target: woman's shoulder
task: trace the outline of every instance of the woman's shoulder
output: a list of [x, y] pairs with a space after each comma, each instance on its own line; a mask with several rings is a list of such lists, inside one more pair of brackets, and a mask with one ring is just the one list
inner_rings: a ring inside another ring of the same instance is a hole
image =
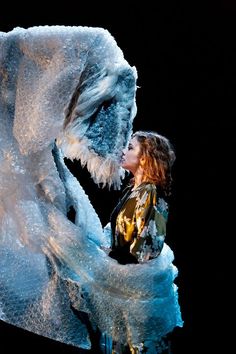
[[160, 199], [162, 201], [168, 204], [168, 200], [167, 202], [166, 197], [163, 192], [163, 191], [160, 187], [153, 183], [149, 182], [143, 182], [140, 186], [140, 193], [145, 193], [145, 192], [156, 197], [158, 201]]
[[147, 182], [143, 182], [137, 189], [137, 190], [140, 195], [141, 196], [146, 195], [148, 194], [155, 204], [160, 207], [161, 210], [167, 210], [168, 208], [168, 203], [161, 192], [160, 191], [158, 187], [153, 183]]
[[141, 190], [139, 191], [141, 192], [156, 193], [157, 192], [157, 188], [155, 184], [148, 182], [144, 182], [140, 184], [137, 188], [137, 190]]
[[141, 198], [147, 198], [147, 197], [152, 200], [157, 198], [157, 189], [155, 184], [147, 182], [143, 182], [137, 187], [133, 190], [131, 195], [132, 197]]

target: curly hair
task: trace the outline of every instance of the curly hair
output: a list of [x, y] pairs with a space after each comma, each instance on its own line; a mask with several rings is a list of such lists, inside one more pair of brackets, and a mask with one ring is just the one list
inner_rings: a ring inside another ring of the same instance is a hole
[[165, 196], [169, 196], [171, 193], [171, 187], [172, 181], [171, 170], [176, 157], [174, 150], [169, 140], [165, 137], [152, 131], [136, 131], [132, 136], [132, 138], [136, 138], [140, 145], [140, 156], [144, 157], [144, 163], [143, 167], [144, 171], [143, 181], [153, 183], [158, 186]]

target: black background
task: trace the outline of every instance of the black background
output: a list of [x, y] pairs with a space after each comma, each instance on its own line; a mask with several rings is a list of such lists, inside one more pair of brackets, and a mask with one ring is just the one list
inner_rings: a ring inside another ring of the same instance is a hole
[[[26, 27], [38, 25], [67, 25], [101, 27], [108, 29], [115, 38], [129, 64], [136, 67], [138, 72], [138, 81], [137, 100], [138, 112], [134, 122], [134, 129], [155, 130], [169, 138], [175, 147], [177, 158], [173, 172], [174, 182], [170, 208], [167, 242], [175, 252], [175, 263], [180, 271], [176, 282], [179, 288], [179, 297], [185, 327], [174, 331], [172, 341], [172, 354], [212, 353], [216, 352], [231, 353], [234, 336], [230, 334], [229, 318], [234, 321], [230, 304], [230, 281], [229, 276], [230, 262], [229, 249], [233, 250], [233, 232], [230, 225], [232, 207], [230, 201], [234, 204], [232, 171], [234, 167], [233, 153], [234, 149], [236, 75], [236, 6], [233, 1], [196, 2], [179, 0], [158, 2], [145, 1], [138, 4], [132, 1], [84, 3], [80, 1], [53, 5], [49, 11], [48, 4], [39, 3], [17, 6], [6, 3], [8, 10], [0, 14], [0, 30], [6, 32], [17, 26]], [[51, 350], [58, 353], [78, 353], [82, 351], [1, 323], [0, 331], [1, 345], [1, 353], [10, 353], [16, 344], [19, 351], [30, 353], [37, 349], [41, 351]], [[119, 192], [103, 190], [94, 185], [88, 173], [78, 165], [67, 162], [71, 169], [78, 178], [88, 194], [104, 225], [109, 221], [109, 215], [119, 196]]]

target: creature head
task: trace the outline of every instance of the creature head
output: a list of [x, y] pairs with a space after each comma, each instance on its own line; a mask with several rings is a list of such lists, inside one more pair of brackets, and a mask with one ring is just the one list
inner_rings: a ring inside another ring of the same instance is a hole
[[27, 29], [17, 28], [3, 36], [1, 60], [2, 64], [2, 94], [5, 101], [12, 110], [8, 110], [9, 119], [13, 121], [13, 133], [18, 143], [21, 153], [25, 155], [42, 150], [56, 142], [61, 149], [64, 156], [71, 159], [80, 159], [82, 165], [86, 165], [95, 182], [119, 187], [122, 174], [119, 163], [122, 150], [126, 145], [132, 131], [132, 123], [136, 113], [136, 106], [135, 99], [137, 74], [136, 69], [128, 64], [116, 42], [109, 32], [101, 28], [53, 26], [41, 26]]

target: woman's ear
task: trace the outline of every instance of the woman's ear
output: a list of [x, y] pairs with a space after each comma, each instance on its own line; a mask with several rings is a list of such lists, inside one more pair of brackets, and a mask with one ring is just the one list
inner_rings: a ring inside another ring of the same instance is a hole
[[145, 163], [145, 158], [146, 157], [142, 156], [140, 158], [140, 166], [143, 167]]

